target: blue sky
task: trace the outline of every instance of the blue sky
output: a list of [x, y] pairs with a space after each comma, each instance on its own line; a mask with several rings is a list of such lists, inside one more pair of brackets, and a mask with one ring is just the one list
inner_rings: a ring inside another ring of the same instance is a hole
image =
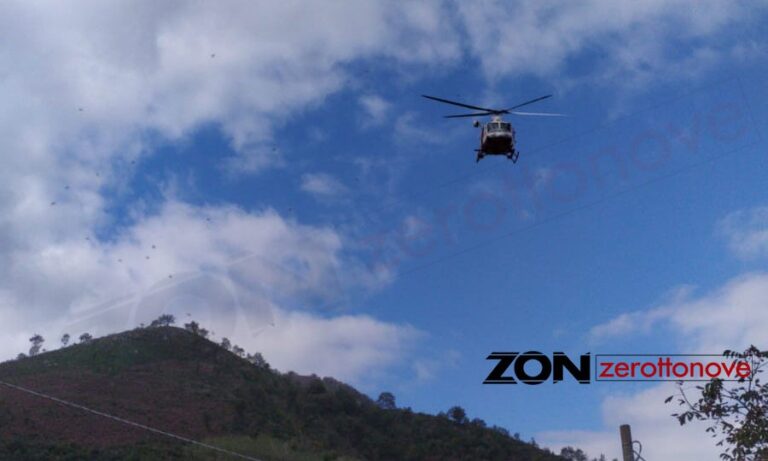
[[[617, 457], [616, 425], [629, 421], [651, 457], [684, 460], [717, 459], [717, 451], [700, 428], [678, 428], [662, 402], [670, 387], [609, 383], [580, 386], [571, 382], [530, 387], [483, 386], [490, 351], [709, 353], [765, 341], [768, 322], [759, 305], [767, 291], [768, 218], [765, 182], [766, 62], [765, 9], [756, 2], [710, 2], [452, 3], [335, 2], [327, 4], [234, 2], [227, 4], [90, 3], [64, 12], [55, 5], [4, 4], [6, 50], [0, 88], [4, 96], [2, 225], [3, 284], [0, 293], [4, 357], [15, 357], [35, 331], [52, 340], [65, 332], [104, 334], [133, 327], [168, 311], [182, 320], [192, 317], [250, 350], [260, 350], [277, 369], [336, 376], [375, 396], [384, 389], [394, 392], [400, 405], [433, 413], [461, 404], [470, 414], [557, 449], [569, 443]], [[502, 108], [545, 94], [555, 95], [529, 110], [567, 113], [565, 118], [513, 117], [521, 158], [516, 165], [500, 157], [474, 162], [479, 133], [468, 120], [444, 120], [441, 115], [462, 112], [419, 97], [428, 94]]]

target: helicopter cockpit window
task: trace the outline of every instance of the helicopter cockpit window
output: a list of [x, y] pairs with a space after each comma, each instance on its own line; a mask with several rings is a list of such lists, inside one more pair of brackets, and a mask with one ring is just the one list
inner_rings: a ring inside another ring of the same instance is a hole
[[511, 124], [509, 123], [492, 122], [488, 124], [487, 129], [488, 132], [509, 132], [511, 129]]

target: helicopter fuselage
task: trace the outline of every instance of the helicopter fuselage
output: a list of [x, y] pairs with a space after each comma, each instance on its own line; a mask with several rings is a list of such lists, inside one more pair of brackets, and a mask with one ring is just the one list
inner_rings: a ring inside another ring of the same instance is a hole
[[499, 117], [494, 117], [492, 121], [485, 124], [482, 128], [481, 132], [480, 147], [477, 151], [478, 160], [487, 155], [504, 155], [516, 161], [517, 154], [515, 150], [515, 132], [510, 122], [505, 122]]

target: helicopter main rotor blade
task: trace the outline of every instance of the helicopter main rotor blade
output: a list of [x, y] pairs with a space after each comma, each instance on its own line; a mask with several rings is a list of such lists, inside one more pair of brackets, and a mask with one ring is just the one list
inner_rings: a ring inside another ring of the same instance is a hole
[[481, 112], [479, 113], [462, 114], [456, 115], [448, 115], [443, 117], [446, 118], [454, 118], [473, 117], [478, 117], [483, 116], [494, 115], [497, 113], [495, 112]]
[[561, 117], [565, 117], [568, 115], [556, 113], [540, 113], [526, 112], [512, 111], [508, 113], [515, 115], [532, 116], [550, 116]]
[[458, 102], [436, 97], [426, 95], [422, 95], [422, 97], [444, 103], [458, 106], [481, 111], [493, 113], [498, 113], [503, 112], [495, 109], [491, 109], [477, 106], [470, 105]]
[[508, 113], [514, 109], [522, 107], [539, 101], [550, 97], [553, 95], [549, 94], [551, 95], [548, 95], [537, 98], [531, 100], [517, 105], [506, 109], [502, 112], [507, 113]]

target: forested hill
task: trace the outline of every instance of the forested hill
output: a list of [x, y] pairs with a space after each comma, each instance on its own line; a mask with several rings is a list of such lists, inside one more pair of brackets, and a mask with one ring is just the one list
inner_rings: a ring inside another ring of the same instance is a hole
[[[349, 386], [329, 378], [324, 379], [275, 372], [263, 361], [245, 358], [241, 349], [233, 352], [193, 332], [168, 326], [129, 331], [0, 364], [0, 381], [51, 396], [124, 419], [264, 460], [487, 460], [552, 461], [564, 459], [510, 436], [501, 428], [487, 428], [481, 420], [468, 420], [459, 410], [437, 417], [377, 403]], [[0, 384], [0, 460], [103, 460], [234, 459], [238, 458], [184, 442], [18, 390]]]

